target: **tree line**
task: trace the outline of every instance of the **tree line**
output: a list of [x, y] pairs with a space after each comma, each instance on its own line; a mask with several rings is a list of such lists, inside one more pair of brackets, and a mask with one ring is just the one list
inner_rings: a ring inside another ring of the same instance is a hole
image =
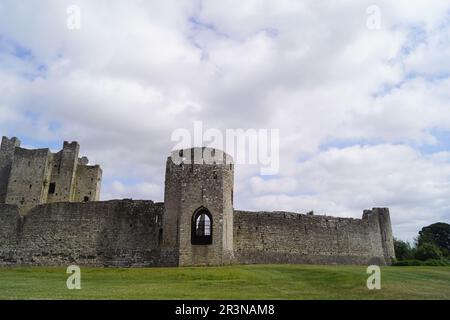
[[436, 265], [440, 266], [445, 265], [450, 265], [450, 224], [439, 222], [422, 228], [417, 237], [412, 245], [408, 242], [397, 239], [394, 239], [394, 248], [397, 261], [392, 264], [395, 265]]

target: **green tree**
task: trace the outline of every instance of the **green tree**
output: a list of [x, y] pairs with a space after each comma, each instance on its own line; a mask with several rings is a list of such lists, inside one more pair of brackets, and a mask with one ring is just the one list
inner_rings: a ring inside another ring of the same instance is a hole
[[438, 247], [445, 257], [450, 257], [450, 224], [439, 222], [441, 223], [435, 223], [423, 228], [419, 232], [419, 236], [417, 242], [418, 247], [424, 244], [429, 243], [433, 244]]
[[424, 243], [420, 245], [419, 245], [415, 251], [415, 257], [416, 259], [424, 261], [432, 259], [441, 259], [442, 257], [442, 253], [439, 248], [435, 245], [431, 243]]
[[413, 250], [411, 247], [411, 245], [407, 242], [397, 239], [394, 238], [394, 245], [395, 255], [398, 261], [399, 260], [403, 260], [412, 259], [414, 255]]

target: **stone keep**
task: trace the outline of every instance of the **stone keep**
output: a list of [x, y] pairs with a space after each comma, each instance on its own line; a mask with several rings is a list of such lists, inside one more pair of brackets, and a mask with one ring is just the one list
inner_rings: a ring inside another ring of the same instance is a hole
[[92, 166], [87, 165], [88, 158], [78, 158], [80, 145], [76, 142], [64, 142], [62, 150], [53, 154], [48, 148], [31, 150], [20, 147], [20, 139], [3, 137], [0, 150], [0, 203], [17, 205], [22, 213], [28, 212], [32, 208], [43, 203], [68, 202], [86, 202], [99, 200], [102, 171], [98, 165]]
[[[178, 265], [217, 265], [230, 263], [233, 258], [233, 165], [231, 157], [222, 151], [209, 148], [195, 148], [176, 151], [167, 159], [166, 170], [165, 195], [165, 213], [163, 219], [163, 245], [168, 250], [173, 250], [178, 259]], [[203, 235], [206, 239], [206, 243], [197, 242], [195, 233], [198, 226], [205, 224], [209, 234]]]

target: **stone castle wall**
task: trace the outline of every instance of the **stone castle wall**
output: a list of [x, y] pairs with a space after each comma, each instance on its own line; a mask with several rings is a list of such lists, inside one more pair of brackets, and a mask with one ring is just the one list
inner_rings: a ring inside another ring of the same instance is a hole
[[[165, 208], [163, 203], [148, 201], [114, 200], [103, 202], [73, 203], [58, 203], [41, 205], [34, 208], [25, 216], [21, 216], [17, 206], [0, 204], [0, 265], [68, 265], [73, 264], [99, 266], [179, 266], [177, 245], [166, 249], [162, 244], [163, 234], [162, 222]], [[335, 217], [302, 215], [291, 213], [279, 213], [234, 211], [234, 263], [248, 264], [259, 263], [378, 264], [390, 263], [390, 259], [394, 257], [391, 226], [387, 209], [366, 210], [362, 219], [340, 218]]]
[[78, 156], [80, 147], [78, 143], [74, 142], [70, 143], [65, 141], [63, 145], [63, 149], [57, 153], [53, 155], [51, 178], [50, 177], [49, 183], [54, 184], [54, 191], [48, 193], [48, 201], [43, 201], [46, 202], [51, 203], [67, 201], [74, 201], [74, 190], [76, 170], [78, 162]]
[[[235, 260], [242, 264], [257, 263], [302, 263], [325, 264], [389, 264], [394, 256], [393, 250], [392, 233], [387, 209], [366, 210], [362, 219], [342, 218], [325, 216], [305, 215], [293, 213], [281, 212], [276, 213], [235, 211], [234, 221], [235, 255]], [[385, 220], [380, 223], [380, 218]]]
[[100, 201], [100, 193], [102, 173], [100, 166], [96, 165], [95, 166], [81, 165], [77, 165], [75, 184], [74, 201], [77, 202]]
[[35, 206], [47, 201], [47, 189], [50, 178], [51, 171], [52, 155], [49, 149], [41, 149], [31, 150], [20, 148], [16, 148], [14, 154], [14, 160], [12, 164], [5, 203], [10, 204], [17, 204], [21, 208], [22, 212], [26, 212]]
[[21, 216], [20, 216], [18, 207], [16, 205], [12, 205], [0, 204], [0, 265], [4, 265], [15, 264], [17, 260], [16, 260], [18, 245], [19, 233], [21, 232], [22, 220]]
[[48, 149], [29, 150], [21, 148], [19, 139], [3, 137], [0, 147], [0, 265], [66, 265], [73, 264], [99, 266], [175, 266], [267, 263], [372, 264], [389, 264], [394, 257], [393, 239], [388, 208], [365, 210], [362, 219], [341, 218], [281, 212], [247, 212], [233, 210], [234, 166], [231, 157], [222, 151], [206, 147], [173, 151], [167, 160], [164, 204], [148, 201], [118, 200], [99, 202], [102, 169], [98, 166], [89, 166], [87, 157], [79, 158], [79, 143], [65, 141], [61, 151], [53, 153]]
[[20, 140], [16, 138], [12, 138], [10, 139], [6, 137], [2, 137], [0, 148], [0, 203], [5, 203], [6, 199], [7, 192], [8, 182], [13, 161], [14, 153], [16, 147], [20, 146]]
[[164, 207], [162, 203], [154, 203], [150, 201], [130, 201], [124, 200], [118, 201], [79, 203], [58, 203], [42, 205], [35, 207], [25, 216], [20, 216], [16, 205], [0, 205], [0, 265], [66, 265], [75, 264], [97, 266], [150, 266], [175, 265], [175, 261], [168, 255], [161, 251], [160, 246], [162, 235], [161, 223]]

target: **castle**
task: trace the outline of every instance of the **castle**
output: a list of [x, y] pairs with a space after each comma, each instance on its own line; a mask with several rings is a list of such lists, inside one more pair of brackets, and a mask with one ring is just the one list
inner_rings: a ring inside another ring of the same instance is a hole
[[80, 145], [76, 142], [64, 142], [62, 150], [57, 153], [52, 153], [48, 148], [44, 149], [29, 150], [20, 147], [20, 140], [15, 137], [11, 139], [3, 136], [0, 149], [0, 203], [13, 204], [17, 205], [21, 212], [26, 212], [33, 207], [39, 204], [61, 202], [79, 202], [98, 201], [100, 196], [100, 190], [102, 171], [98, 165], [92, 166], [87, 165], [89, 161], [86, 157], [78, 158]]
[[0, 155], [0, 265], [66, 265], [73, 264], [99, 266], [141, 267], [273, 263], [358, 264], [390, 264], [395, 258], [389, 210], [385, 207], [364, 211], [361, 219], [335, 217], [287, 212], [258, 212], [238, 211], [233, 208], [234, 165], [231, 157], [222, 151], [210, 148], [196, 148], [174, 151], [166, 160], [164, 204], [146, 200], [122, 200], [98, 201], [102, 172], [99, 166], [88, 166], [87, 158], [78, 158], [79, 144], [65, 142], [62, 151], [54, 154], [47, 149], [31, 150], [20, 148], [20, 142], [15, 138], [10, 139], [3, 137]]

